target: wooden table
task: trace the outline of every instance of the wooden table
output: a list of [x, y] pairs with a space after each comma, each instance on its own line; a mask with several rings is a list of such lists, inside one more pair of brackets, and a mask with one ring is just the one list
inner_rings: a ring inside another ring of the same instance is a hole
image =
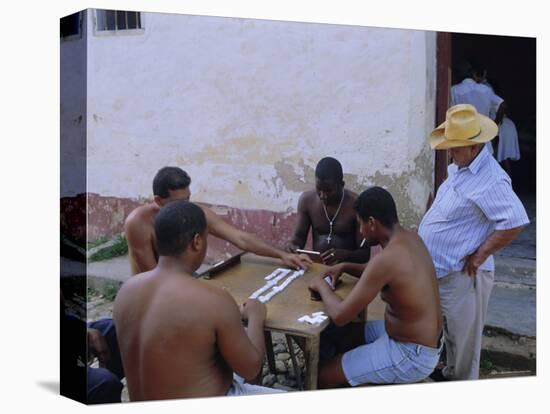
[[[305, 274], [292, 282], [286, 289], [273, 297], [266, 303], [267, 311], [267, 317], [265, 323], [266, 339], [270, 339], [271, 332], [277, 332], [285, 334], [289, 343], [289, 351], [295, 363], [292, 345], [289, 340], [289, 336], [303, 338], [305, 343], [304, 350], [306, 374], [305, 379], [305, 389], [316, 389], [317, 385], [320, 334], [329, 324], [329, 319], [316, 326], [296, 320], [304, 315], [310, 315], [314, 312], [325, 311], [322, 301], [311, 301], [308, 285], [312, 278], [323, 273], [327, 266], [320, 264], [313, 264]], [[228, 290], [234, 298], [238, 304], [244, 303], [249, 296], [266, 283], [265, 277], [275, 269], [283, 266], [280, 260], [262, 257], [251, 254], [245, 254], [239, 263], [217, 274], [205, 282]], [[338, 287], [335, 293], [343, 299], [351, 290], [358, 280], [344, 273], [341, 279], [342, 283]], [[374, 314], [369, 310], [369, 319], [383, 319], [383, 303], [378, 299], [376, 304], [371, 304], [368, 308], [376, 308]], [[274, 365], [273, 354], [268, 355], [270, 366]]]

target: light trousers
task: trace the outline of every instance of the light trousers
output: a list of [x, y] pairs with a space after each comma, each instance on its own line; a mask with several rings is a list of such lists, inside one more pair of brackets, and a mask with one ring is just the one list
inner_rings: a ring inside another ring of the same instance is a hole
[[444, 317], [444, 332], [446, 352], [446, 366], [443, 370], [443, 375], [449, 379], [478, 379], [479, 373], [482, 335], [486, 317], [488, 304], [494, 281], [494, 272], [478, 270], [476, 277], [470, 277], [467, 273], [461, 272], [450, 273], [438, 280], [442, 312]]

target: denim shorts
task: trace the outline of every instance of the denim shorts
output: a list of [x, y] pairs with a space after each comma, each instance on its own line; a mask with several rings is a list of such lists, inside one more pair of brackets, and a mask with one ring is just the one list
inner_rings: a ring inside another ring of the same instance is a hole
[[413, 383], [422, 380], [430, 375], [439, 361], [443, 340], [441, 340], [439, 349], [417, 344], [396, 341], [389, 337], [384, 326], [384, 321], [378, 320], [366, 322], [364, 331], [366, 343], [345, 353], [342, 357], [341, 364], [348, 383], [352, 386], [368, 383], [375, 384], [386, 384]]

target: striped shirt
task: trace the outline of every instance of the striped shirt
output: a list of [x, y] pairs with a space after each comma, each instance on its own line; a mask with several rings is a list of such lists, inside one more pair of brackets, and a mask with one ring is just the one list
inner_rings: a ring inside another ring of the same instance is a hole
[[[494, 231], [512, 229], [529, 223], [525, 209], [512, 188], [510, 179], [494, 158], [488, 152], [484, 146], [481, 151], [468, 167], [460, 168], [452, 163], [448, 168], [448, 177], [440, 186], [433, 204], [421, 221], [418, 233], [426, 245], [432, 257], [438, 279], [449, 273], [462, 270], [464, 266], [464, 258], [477, 250]], [[494, 260], [492, 255], [478, 268], [482, 270], [494, 271]]]

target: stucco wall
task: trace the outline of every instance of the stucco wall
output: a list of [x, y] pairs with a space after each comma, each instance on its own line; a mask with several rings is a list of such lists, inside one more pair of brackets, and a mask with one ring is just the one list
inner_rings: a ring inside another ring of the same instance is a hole
[[148, 13], [143, 14], [144, 32], [100, 37], [93, 32], [93, 14], [90, 10], [88, 34], [88, 147], [88, 191], [101, 196], [135, 200], [150, 197], [152, 177], [164, 165], [179, 165], [192, 176], [192, 199], [237, 210], [266, 210], [282, 218], [293, 216], [300, 192], [312, 188], [314, 166], [323, 156], [334, 156], [342, 162], [347, 186], [358, 193], [370, 185], [381, 185], [389, 189], [396, 199], [402, 221], [409, 226], [417, 225], [432, 185], [433, 155], [427, 146], [425, 137], [434, 124], [435, 90], [435, 33], [421, 31]]

